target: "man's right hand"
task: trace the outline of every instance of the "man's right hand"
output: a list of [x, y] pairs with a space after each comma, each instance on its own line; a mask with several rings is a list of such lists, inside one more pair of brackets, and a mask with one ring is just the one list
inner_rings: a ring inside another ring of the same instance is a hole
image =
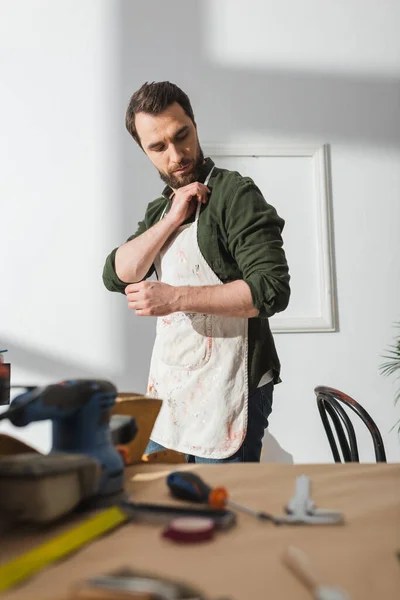
[[208, 200], [208, 196], [210, 192], [209, 188], [203, 184], [198, 182], [194, 182], [186, 186], [179, 188], [175, 193], [170, 211], [167, 213], [166, 217], [178, 227], [181, 225], [192, 215], [196, 208], [197, 202], [201, 202], [205, 204]]
[[192, 215], [198, 202], [207, 203], [210, 190], [203, 184], [195, 182], [177, 190], [174, 197], [171, 208], [164, 218], [148, 229], [144, 233], [120, 246], [115, 255], [115, 271], [120, 280], [127, 283], [140, 282], [146, 275], [154, 261], [155, 257], [167, 240], [176, 230], [184, 222]]

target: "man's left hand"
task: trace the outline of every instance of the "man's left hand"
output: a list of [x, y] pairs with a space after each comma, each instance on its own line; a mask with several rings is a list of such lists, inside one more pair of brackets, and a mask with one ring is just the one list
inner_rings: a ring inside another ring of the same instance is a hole
[[178, 297], [177, 288], [173, 286], [157, 281], [143, 281], [139, 283], [129, 284], [125, 289], [125, 293], [127, 297], [129, 308], [136, 311], [136, 315], [141, 316], [163, 316], [168, 315], [179, 310], [177, 306]]

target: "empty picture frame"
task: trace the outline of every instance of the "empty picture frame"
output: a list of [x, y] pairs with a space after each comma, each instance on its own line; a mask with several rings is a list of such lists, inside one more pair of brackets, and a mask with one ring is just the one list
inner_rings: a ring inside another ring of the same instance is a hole
[[203, 149], [206, 156], [210, 156], [218, 167], [237, 171], [245, 176], [250, 176], [262, 192], [267, 202], [275, 207], [285, 222], [283, 233], [284, 245], [291, 277], [291, 298], [288, 308], [270, 319], [271, 330], [276, 333], [313, 332], [336, 332], [336, 301], [334, 277], [333, 242], [331, 215], [331, 188], [329, 150], [328, 144], [318, 147], [305, 146], [275, 147], [255, 145], [213, 144], [204, 144]]

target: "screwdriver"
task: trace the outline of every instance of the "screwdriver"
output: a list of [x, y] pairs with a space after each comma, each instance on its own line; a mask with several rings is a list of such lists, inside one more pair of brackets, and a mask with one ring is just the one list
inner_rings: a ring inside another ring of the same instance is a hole
[[199, 476], [191, 472], [181, 472], [178, 471], [170, 473], [167, 477], [167, 484], [173, 496], [179, 499], [200, 503], [208, 503], [212, 508], [221, 509], [228, 507], [245, 512], [259, 519], [271, 521], [278, 525], [279, 519], [270, 514], [254, 510], [230, 500], [226, 488], [222, 487], [216, 487], [213, 489], [206, 484]]

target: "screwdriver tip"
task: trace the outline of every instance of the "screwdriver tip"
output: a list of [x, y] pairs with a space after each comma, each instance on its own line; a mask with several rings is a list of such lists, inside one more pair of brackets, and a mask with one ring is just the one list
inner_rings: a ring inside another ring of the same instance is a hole
[[258, 512], [258, 517], [260, 520], [264, 520], [273, 522], [275, 524], [279, 524], [277, 520], [276, 520], [274, 516], [266, 513], [260, 512], [259, 514]]

